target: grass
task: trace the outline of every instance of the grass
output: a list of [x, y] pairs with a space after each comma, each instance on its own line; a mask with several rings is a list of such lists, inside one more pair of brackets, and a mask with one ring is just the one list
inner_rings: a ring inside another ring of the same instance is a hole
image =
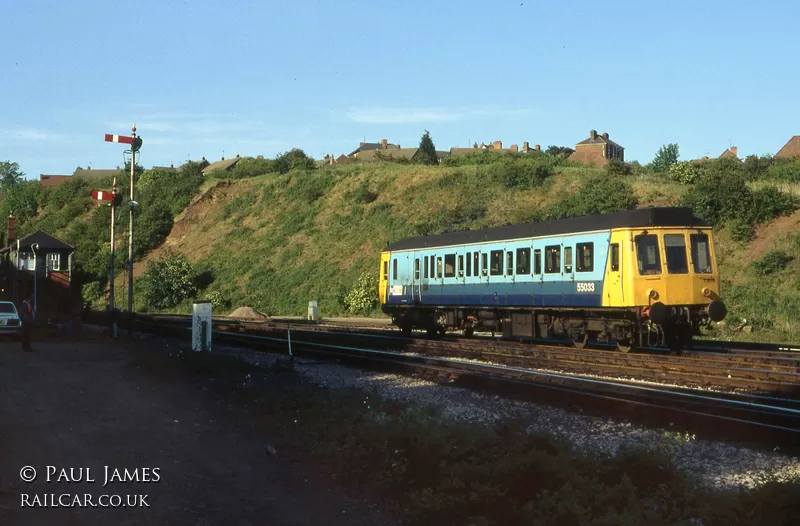
[[716, 492], [696, 483], [699, 473], [686, 474], [675, 468], [670, 455], [677, 445], [673, 439], [639, 448], [624, 447], [614, 456], [577, 453], [567, 441], [552, 434], [525, 432], [526, 422], [504, 421], [491, 426], [457, 423], [444, 420], [437, 409], [384, 399], [358, 390], [317, 388], [292, 375], [272, 373], [214, 354], [188, 353], [137, 358], [136, 365], [171, 382], [175, 374], [223, 379], [208, 386], [231, 393], [252, 412], [251, 421], [265, 435], [277, 434], [292, 456], [310, 463], [315, 471], [374, 498], [378, 498], [407, 525], [446, 524], [516, 525], [529, 524], [702, 524], [706, 526], [740, 524], [796, 524], [800, 517], [800, 484], [768, 482], [754, 490]]

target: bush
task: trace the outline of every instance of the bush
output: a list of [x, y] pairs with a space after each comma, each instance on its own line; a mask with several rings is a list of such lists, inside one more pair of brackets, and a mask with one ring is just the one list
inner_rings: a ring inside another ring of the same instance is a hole
[[541, 186], [546, 179], [553, 176], [553, 170], [549, 166], [528, 160], [514, 159], [507, 159], [503, 162], [494, 164], [486, 168], [492, 179], [503, 184], [506, 188], [513, 189], [526, 189]]
[[157, 310], [176, 306], [182, 301], [191, 297], [197, 292], [196, 273], [193, 267], [184, 256], [177, 255], [171, 252], [167, 252], [159, 259], [148, 264], [143, 275], [139, 279], [144, 300], [148, 308]]
[[668, 170], [668, 178], [673, 181], [683, 184], [695, 184], [705, 172], [705, 168], [703, 163], [691, 162], [680, 162], [670, 166]]
[[275, 161], [275, 165], [280, 173], [286, 173], [292, 170], [313, 170], [317, 167], [314, 159], [308, 157], [302, 149], [295, 148], [278, 156]]
[[784, 269], [795, 259], [782, 250], [773, 250], [764, 254], [762, 258], [756, 261], [751, 264], [752, 268], [760, 275], [764, 276], [776, 273]]
[[99, 300], [103, 294], [103, 287], [99, 281], [92, 281], [83, 285], [82, 290], [82, 297], [85, 305], [92, 307], [95, 301]]
[[632, 174], [632, 169], [631, 165], [619, 160], [615, 159], [610, 159], [604, 168], [607, 174], [611, 176], [626, 176]]
[[766, 172], [766, 176], [771, 179], [786, 182], [800, 182], [800, 159], [787, 160], [781, 159], [775, 159], [769, 166]]
[[354, 314], [368, 314], [371, 310], [375, 308], [378, 302], [378, 285], [376, 273], [371, 271], [364, 271], [359, 277], [349, 292], [343, 298], [344, 303], [349, 313]]
[[560, 202], [546, 210], [543, 214], [542, 219], [556, 219], [579, 216], [601, 214], [637, 208], [638, 200], [630, 184], [618, 178], [607, 175], [591, 177], [579, 190]]
[[684, 198], [684, 204], [692, 208], [698, 217], [707, 221], [716, 226], [720, 226], [729, 221], [736, 219], [742, 219], [743, 205], [751, 199], [751, 193], [742, 176], [727, 177], [715, 172], [708, 174], [697, 182], [689, 191]]

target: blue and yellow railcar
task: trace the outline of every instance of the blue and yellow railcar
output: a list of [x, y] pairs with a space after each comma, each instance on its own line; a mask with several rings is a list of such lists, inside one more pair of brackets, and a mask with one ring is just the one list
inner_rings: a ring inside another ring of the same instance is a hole
[[406, 333], [418, 328], [440, 334], [448, 330], [464, 330], [468, 335], [477, 329], [497, 331], [511, 338], [569, 338], [580, 348], [590, 340], [615, 343], [624, 351], [635, 345], [683, 346], [704, 323], [724, 319], [725, 307], [719, 298], [719, 274], [716, 266], [711, 227], [684, 208], [651, 208], [600, 215], [418, 237], [391, 244], [381, 253], [379, 294], [383, 311]]

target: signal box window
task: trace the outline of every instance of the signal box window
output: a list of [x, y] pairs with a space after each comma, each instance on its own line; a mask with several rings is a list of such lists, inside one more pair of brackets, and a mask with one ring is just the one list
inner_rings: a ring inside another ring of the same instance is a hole
[[545, 246], [545, 273], [560, 273], [561, 269], [561, 246]]
[[593, 248], [593, 243], [581, 243], [576, 246], [577, 257], [576, 262], [576, 270], [579, 272], [589, 272], [593, 271], [593, 257], [594, 253]]
[[619, 243], [611, 244], [611, 250], [610, 261], [611, 271], [619, 271]]
[[469, 277], [473, 274], [471, 272], [472, 254], [470, 252], [466, 252], [466, 276]]
[[638, 267], [641, 275], [656, 275], [661, 274], [661, 266], [658, 242], [658, 236], [651, 234], [646, 235], [640, 235], [635, 237], [635, 241], [637, 254]]
[[425, 255], [423, 265], [424, 270], [423, 275], [426, 280], [429, 276], [429, 257]]
[[445, 262], [444, 271], [444, 277], [455, 277], [455, 273], [456, 255], [454, 254], [447, 254], [444, 258], [444, 264]]
[[512, 251], [508, 251], [507, 253], [506, 251], [506, 275], [510, 275], [509, 276], [513, 275], [514, 271], [514, 264], [513, 253]]
[[535, 251], [534, 249], [534, 272], [532, 272], [536, 275], [540, 275], [542, 271], [541, 266], [541, 251], [540, 249], [536, 249]]
[[398, 260], [394, 258], [393, 263], [393, 276], [392, 278], [395, 282], [398, 278]]
[[420, 261], [417, 257], [417, 259], [415, 259], [415, 280], [417, 280], [417, 282], [420, 278]]
[[491, 260], [490, 265], [490, 275], [502, 275], [502, 261], [503, 251], [501, 250], [490, 251]]
[[458, 255], [458, 268], [457, 266], [458, 272], [458, 276], [463, 278], [464, 274], [464, 256], [462, 255]]
[[690, 236], [692, 260], [695, 273], [711, 273], [712, 271], [708, 236], [705, 234], [692, 234]]
[[436, 264], [437, 262], [437, 278], [441, 279], [442, 277], [442, 257], [437, 257]]
[[572, 273], [572, 257], [573, 247], [564, 247], [564, 267], [565, 273]]
[[687, 257], [685, 236], [682, 234], [665, 234], [664, 239], [666, 258], [667, 269], [669, 274], [689, 274]]
[[516, 261], [517, 259], [516, 273], [517, 275], [526, 274], [530, 273], [530, 248], [521, 248], [516, 250]]
[[482, 253], [481, 256], [481, 271], [483, 276], [487, 276], [488, 262], [488, 256], [486, 253]]

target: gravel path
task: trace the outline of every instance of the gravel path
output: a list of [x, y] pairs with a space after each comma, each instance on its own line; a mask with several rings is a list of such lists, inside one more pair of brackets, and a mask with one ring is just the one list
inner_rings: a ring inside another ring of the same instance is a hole
[[[770, 480], [781, 481], [800, 481], [800, 459], [783, 454], [779, 450], [769, 453], [741, 447], [729, 443], [704, 440], [693, 435], [664, 438], [669, 429], [647, 428], [622, 421], [578, 414], [561, 409], [497, 396], [486, 395], [466, 389], [439, 385], [432, 382], [394, 374], [367, 371], [303, 358], [295, 361], [295, 370], [314, 383], [331, 388], [358, 388], [391, 400], [436, 407], [445, 418], [455, 421], [488, 424], [501, 420], [518, 419], [529, 423], [528, 430], [532, 432], [550, 432], [570, 440], [577, 451], [614, 455], [622, 445], [659, 446], [672, 451], [676, 466], [698, 475], [703, 483], [722, 489], [753, 488]], [[216, 346], [214, 351], [234, 356], [259, 366], [269, 367], [278, 360], [286, 360], [285, 356], [226, 346]]]

